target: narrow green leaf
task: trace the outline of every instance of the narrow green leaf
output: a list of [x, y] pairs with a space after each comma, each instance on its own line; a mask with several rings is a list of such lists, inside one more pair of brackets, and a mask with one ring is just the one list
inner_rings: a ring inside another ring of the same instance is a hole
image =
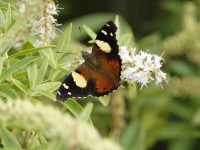
[[69, 42], [71, 37], [72, 25], [72, 23], [70, 23], [65, 30], [59, 40], [56, 48], [56, 51], [61, 52], [65, 51], [66, 47], [68, 47]]
[[47, 82], [49, 83], [44, 83], [35, 87], [34, 90], [37, 90], [35, 91], [39, 90], [52, 92], [59, 88], [60, 84], [60, 82]]
[[37, 65], [35, 61], [33, 62], [31, 62], [27, 67], [27, 71], [29, 82], [31, 89], [32, 89], [37, 85], [38, 71]]
[[120, 30], [119, 18], [118, 14], [115, 18], [115, 21], [114, 21], [118, 29], [117, 28], [116, 35], [119, 36], [121, 28]]
[[5, 26], [5, 31], [7, 31], [8, 30], [11, 23], [11, 9], [10, 4], [8, 4], [7, 13], [6, 12], [6, 16], [5, 20], [6, 18], [5, 23], [6, 23]]
[[66, 108], [70, 110], [70, 111], [74, 116], [79, 117], [79, 116], [83, 110], [83, 107], [78, 103], [76, 103], [78, 102], [72, 99], [70, 99], [68, 100], [64, 103], [63, 104]]
[[[78, 29], [79, 26], [86, 23], [87, 21], [87, 25], [93, 29], [100, 29], [104, 23], [105, 23], [109, 20], [112, 20], [115, 16], [114, 17], [113, 13], [94, 13], [90, 15], [86, 15], [82, 17], [79, 17], [73, 20], [73, 37], [76, 38], [80, 39], [81, 37], [83, 38], [87, 36], [85, 32], [84, 31], [81, 35]], [[65, 25], [62, 26], [65, 27]]]
[[82, 111], [79, 117], [79, 119], [86, 122], [90, 120], [90, 118], [93, 108], [93, 104], [91, 103], [87, 103], [87, 104], [83, 110]]
[[[33, 94], [32, 96], [39, 96], [42, 95], [49, 98], [54, 101], [56, 101], [55, 96], [55, 94], [51, 92], [44, 90], [38, 90], [34, 93]], [[40, 95], [38, 95], [38, 94], [39, 94]]]
[[179, 137], [184, 138], [198, 138], [200, 137], [200, 133], [199, 129], [194, 128], [190, 125], [188, 123], [178, 122], [179, 123], [174, 123], [168, 124], [154, 128], [148, 131], [148, 136], [150, 136], [160, 139], [164, 139], [181, 138]]
[[0, 9], [0, 23], [3, 24], [3, 21], [5, 20], [4, 17], [5, 19], [3, 11]]
[[123, 133], [120, 140], [120, 144], [121, 144], [124, 150], [128, 150], [133, 149], [138, 150], [142, 150], [146, 149], [144, 147], [144, 133], [142, 133], [140, 128], [140, 124], [137, 120], [136, 122], [131, 122], [127, 127]]
[[95, 39], [96, 37], [96, 33], [90, 28], [86, 25], [83, 25], [83, 28], [88, 35], [89, 35], [91, 39]]
[[108, 105], [110, 101], [110, 95], [106, 96], [108, 95], [98, 98], [98, 99], [101, 103], [103, 106], [108, 106]]
[[1, 96], [7, 98], [5, 99], [10, 99], [14, 100], [19, 99], [19, 97], [15, 90], [13, 88], [12, 89], [10, 84], [0, 84], [0, 94]]
[[[27, 149], [30, 150], [46, 150], [50, 149], [49, 146], [51, 144], [45, 143], [41, 144], [40, 145], [33, 148]], [[0, 150], [1, 150], [1, 149], [0, 148]], [[59, 149], [58, 148], [58, 150], [59, 150]]]
[[2, 71], [4, 63], [4, 62], [6, 59], [7, 54], [3, 55], [5, 56], [0, 56], [0, 77], [2, 72]]
[[1, 77], [0, 78], [0, 82], [3, 82], [6, 78], [14, 73], [20, 69], [24, 67], [30, 63], [36, 60], [37, 59], [39, 58], [37, 57], [29, 57], [27, 58], [26, 58], [22, 60], [21, 60], [8, 68], [3, 71]]
[[10, 89], [5, 89], [7, 90], [3, 89], [5, 90], [0, 91], [0, 95], [6, 98], [6, 99], [10, 99], [14, 100], [19, 99], [19, 98], [17, 94], [14, 90]]
[[22, 149], [21, 146], [13, 134], [10, 133], [9, 130], [5, 129], [7, 128], [1, 127], [0, 128], [0, 134], [4, 148], [17, 148], [18, 150]]
[[48, 46], [44, 46], [36, 48], [26, 49], [28, 50], [21, 51], [12, 55], [8, 57], [8, 60], [12, 58], [21, 56], [33, 53], [39, 51], [44, 50], [48, 48], [54, 47], [56, 46], [50, 45]]
[[197, 126], [200, 125], [200, 109], [197, 109], [194, 114], [192, 119], [192, 123]]
[[0, 45], [1, 51], [0, 52], [0, 56], [7, 54], [5, 53], [7, 52], [14, 46], [16, 42], [15, 39], [7, 38], [2, 38], [0, 41]]
[[[83, 116], [84, 118], [84, 113], [86, 113], [85, 119], [87, 118], [86, 116], [90, 114], [89, 112], [93, 110], [90, 110], [94, 107], [90, 105], [89, 105], [87, 109], [85, 111], [87, 112], [84, 112], [84, 110], [82, 106], [73, 99], [70, 99], [68, 100], [64, 103], [63, 104], [75, 117], [79, 118], [79, 117], [83, 111]], [[91, 119], [89, 119], [89, 122], [92, 127], [93, 125], [93, 124]]]
[[[59, 40], [57, 46], [55, 50], [57, 51], [55, 52], [66, 52], [67, 48], [68, 47], [71, 36], [72, 27], [72, 23], [70, 23], [62, 34], [62, 35]], [[57, 56], [57, 60], [59, 60], [63, 54], [58, 54]]]
[[[2, 7], [7, 8], [9, 3], [5, 2], [1, 0], [0, 1], [0, 7], [2, 8], [4, 8]], [[12, 10], [13, 10], [17, 12], [19, 12], [18, 9], [17, 9], [11, 5]]]
[[28, 88], [20, 81], [16, 79], [12, 78], [12, 82], [21, 90], [25, 93], [29, 92], [28, 91]]
[[5, 29], [4, 31], [5, 25], [5, 16], [2, 10], [0, 8], [0, 24], [3, 25], [3, 29], [2, 27], [3, 31], [2, 29], [3, 33], [5, 33]]
[[44, 59], [42, 64], [38, 71], [39, 77], [38, 75], [37, 82], [39, 85], [43, 80], [47, 70], [48, 66], [48, 60], [46, 59]]

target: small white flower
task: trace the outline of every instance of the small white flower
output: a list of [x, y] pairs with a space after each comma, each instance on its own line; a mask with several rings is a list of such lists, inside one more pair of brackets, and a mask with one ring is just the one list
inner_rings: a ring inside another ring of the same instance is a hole
[[162, 61], [164, 61], [162, 57], [154, 54], [149, 54], [145, 52], [141, 51], [140, 50], [137, 54], [136, 52], [136, 48], [130, 48], [126, 46], [120, 46], [119, 56], [120, 54], [122, 61], [122, 68], [121, 79], [126, 81], [131, 84], [132, 83], [136, 82], [141, 84], [141, 89], [145, 86], [152, 81], [155, 81], [155, 83], [160, 85], [162, 87], [161, 83], [164, 81], [166, 81], [166, 73], [165, 73], [160, 70], [162, 66]]
[[17, 0], [16, 4], [17, 4], [19, 8], [19, 12], [22, 13], [24, 13], [26, 10], [26, 4], [25, 3], [18, 0]]

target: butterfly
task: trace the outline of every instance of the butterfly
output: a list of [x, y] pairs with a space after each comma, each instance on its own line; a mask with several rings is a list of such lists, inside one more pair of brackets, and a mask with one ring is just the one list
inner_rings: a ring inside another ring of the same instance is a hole
[[56, 99], [59, 101], [64, 101], [70, 98], [82, 98], [86, 97], [90, 95], [94, 97], [100, 97], [108, 94], [117, 89], [120, 85], [120, 81], [121, 69], [122, 61], [119, 54], [119, 47], [117, 43], [116, 34], [117, 28], [115, 24], [111, 21], [109, 21], [102, 27], [98, 33], [93, 46], [91, 54], [86, 51], [82, 51], [82, 57], [86, 61], [79, 65], [76, 69], [70, 73], [62, 83], [56, 95]]

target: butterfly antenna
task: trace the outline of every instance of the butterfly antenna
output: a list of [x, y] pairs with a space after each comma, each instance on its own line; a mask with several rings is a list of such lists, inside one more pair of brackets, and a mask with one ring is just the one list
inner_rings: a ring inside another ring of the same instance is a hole
[[75, 53], [71, 53], [61, 52], [57, 51], [57, 53], [70, 54], [77, 54]]
[[[79, 29], [81, 37], [84, 37], [82, 35], [82, 31], [80, 26], [79, 25]], [[81, 43], [83, 51], [84, 51], [83, 40], [81, 38]]]

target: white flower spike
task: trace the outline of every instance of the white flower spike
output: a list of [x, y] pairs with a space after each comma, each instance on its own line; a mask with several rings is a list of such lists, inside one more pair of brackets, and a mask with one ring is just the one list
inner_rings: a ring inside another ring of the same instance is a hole
[[50, 44], [51, 42], [56, 36], [55, 29], [56, 31], [56, 26], [58, 26], [57, 21], [58, 20], [54, 19], [53, 15], [58, 15], [57, 10], [57, 9], [54, 2], [52, 2], [48, 4], [45, 11], [46, 11], [46, 15], [41, 17], [39, 20], [34, 20], [33, 25], [31, 29], [32, 36], [33, 35], [39, 35], [39, 39], [37, 40], [36, 41], [34, 46], [37, 47], [38, 47]]
[[122, 66], [121, 79], [126, 81], [130, 84], [135, 82], [141, 84], [141, 89], [145, 86], [152, 81], [155, 81], [155, 83], [160, 85], [162, 87], [161, 83], [164, 81], [166, 81], [166, 73], [162, 72], [161, 69], [162, 65], [162, 61], [164, 61], [164, 59], [160, 56], [153, 54], [149, 54], [145, 52], [141, 51], [140, 50], [137, 54], [136, 52], [136, 48], [130, 48], [127, 46], [120, 46], [119, 50], [119, 55], [121, 56], [122, 62]]

